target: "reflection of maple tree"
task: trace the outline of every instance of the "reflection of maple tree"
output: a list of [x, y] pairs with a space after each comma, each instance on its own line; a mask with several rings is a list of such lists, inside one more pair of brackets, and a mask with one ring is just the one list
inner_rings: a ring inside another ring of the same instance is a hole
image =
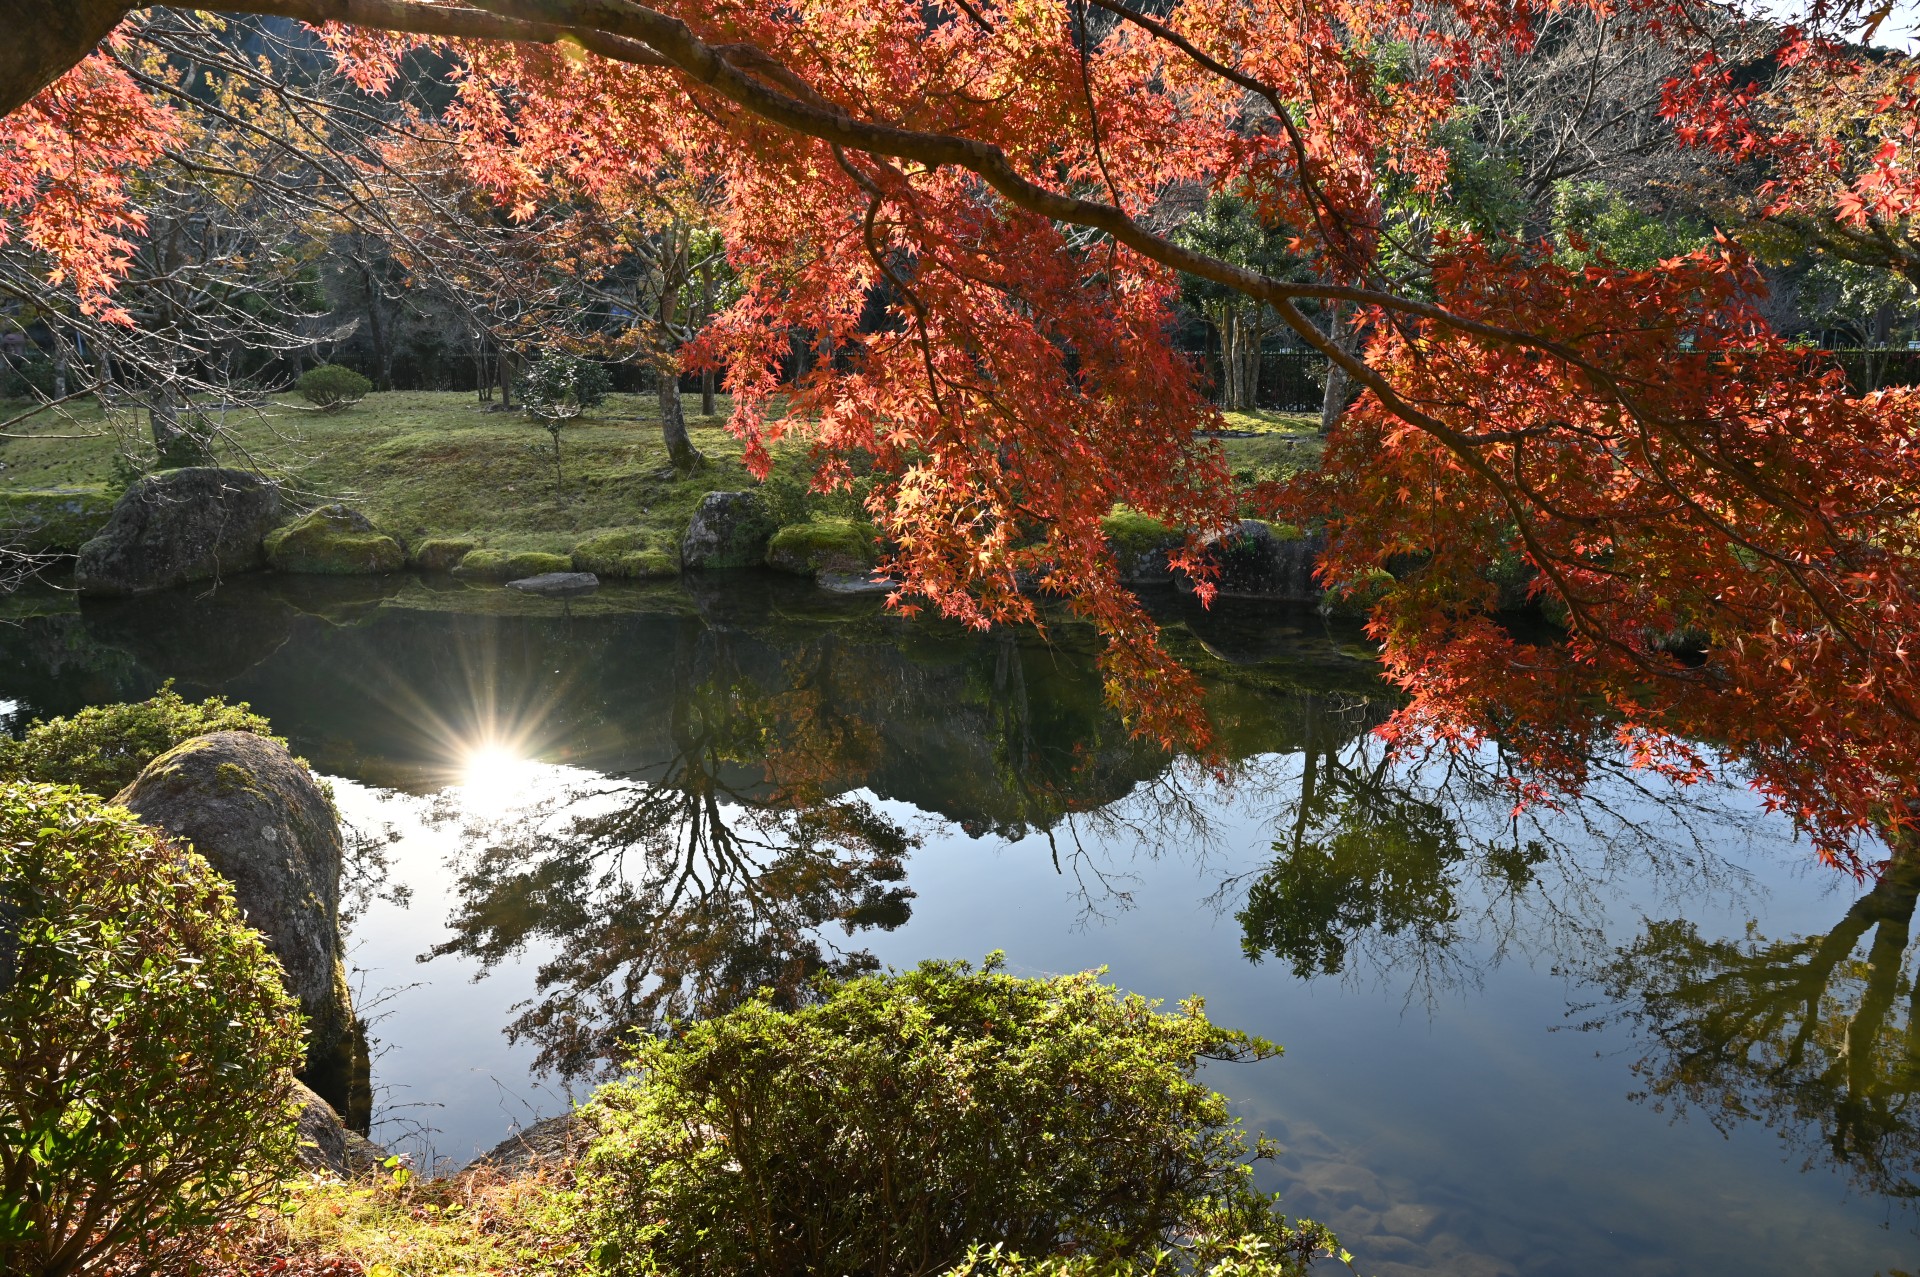
[[[1603, 730], [1677, 778], [1696, 779], [1716, 760], [1685, 741], [1708, 739], [1838, 859], [1857, 858], [1861, 832], [1915, 821], [1920, 681], [1909, 651], [1920, 626], [1911, 393], [1858, 397], [1768, 329], [1752, 304], [1758, 281], [1739, 246], [1723, 241], [1641, 272], [1590, 255], [1577, 271], [1527, 242], [1440, 234], [1407, 272], [1391, 273], [1380, 250], [1389, 191], [1439, 196], [1449, 174], [1444, 132], [1469, 71], [1531, 46], [1549, 7], [1526, 0], [1188, 0], [1141, 10], [1121, 0], [643, 4], [625, 0], [244, 0], [242, 10], [325, 22], [332, 47], [366, 86], [390, 83], [410, 42], [438, 41], [460, 67], [458, 117], [472, 174], [510, 208], [551, 189], [623, 190], [673, 166], [725, 192], [720, 224], [744, 288], [695, 355], [727, 366], [736, 430], [757, 468], [786, 434], [823, 448], [827, 484], [857, 455], [884, 475], [871, 504], [911, 593], [973, 624], [1037, 619], [1030, 584], [1064, 595], [1103, 631], [1113, 692], [1139, 729], [1171, 742], [1204, 736], [1195, 680], [1169, 657], [1116, 570], [1099, 522], [1116, 503], [1205, 532], [1238, 513], [1193, 366], [1171, 348], [1168, 313], [1181, 273], [1260, 302], [1366, 392], [1329, 447], [1329, 481], [1299, 495], [1307, 513], [1332, 519], [1329, 577], [1346, 584], [1392, 563], [1426, 563], [1386, 591], [1373, 629], [1412, 702], [1396, 729], [1459, 743], [1492, 729], [1533, 756], [1541, 782], [1580, 785], [1579, 745]], [[1775, 200], [1837, 225], [1892, 225], [1908, 216], [1914, 186], [1911, 84], [1886, 95], [1837, 41], [1861, 6], [1816, 2], [1796, 27], [1703, 19], [1695, 0], [1595, 4], [1620, 37], [1665, 41], [1677, 55], [1662, 107], [1678, 139], [1772, 166]], [[0, 172], [0, 205], [21, 206], [73, 169], [99, 188], [56, 221], [78, 228], [65, 268], [110, 280], [114, 181], [159, 128], [95, 60], [3, 128], [44, 134], [48, 101], [84, 124], [91, 94], [129, 115], [121, 128], [91, 126], [81, 165], [33, 158]], [[1770, 112], [1714, 34], [1730, 22], [1769, 36], [1783, 78], [1831, 67], [1825, 92], [1893, 117], [1889, 134], [1835, 172], [1787, 112]], [[1302, 269], [1275, 279], [1179, 242], [1163, 197], [1198, 187], [1231, 192], [1293, 241]], [[0, 106], [19, 104], [106, 33], [121, 11], [93, 0], [26, 0], [65, 16], [0, 59]], [[1571, 627], [1566, 645], [1522, 644], [1488, 622], [1480, 566], [1502, 549], [1526, 560]], [[1311, 316], [1347, 307], [1370, 345], [1353, 352]], [[798, 332], [819, 357], [794, 387], [776, 371]], [[1579, 718], [1599, 704], [1614, 726]]]
[[1609, 1016], [1635, 1024], [1649, 1051], [1634, 1067], [1647, 1086], [1644, 1097], [1679, 1110], [1697, 1109], [1723, 1129], [1754, 1119], [1774, 1128], [1789, 1146], [1804, 1149], [1808, 1165], [1830, 1160], [1866, 1191], [1901, 1199], [1920, 1198], [1920, 984], [1915, 981], [1912, 924], [1920, 887], [1920, 856], [1907, 846], [1891, 860], [1878, 882], [1853, 903], [1827, 934], [1771, 941], [1750, 931], [1742, 938], [1709, 941], [1685, 920], [1657, 922], [1597, 970], [1593, 979], [1614, 1008]]
[[[572, 1075], [590, 1072], [615, 1053], [624, 1034], [688, 1016], [717, 1013], [764, 987], [786, 1005], [806, 998], [815, 975], [850, 975], [876, 966], [867, 951], [843, 951], [823, 939], [824, 930], [892, 929], [907, 920], [913, 893], [902, 884], [914, 837], [866, 800], [823, 793], [817, 775], [772, 775], [758, 765], [769, 733], [797, 724], [803, 734], [819, 716], [792, 715], [791, 697], [766, 698], [743, 679], [716, 678], [676, 698], [669, 723], [674, 754], [652, 769], [581, 786], [488, 832], [462, 876], [453, 936], [433, 953], [473, 956], [489, 967], [530, 944], [552, 946], [538, 970], [539, 993], [509, 1028], [539, 1045], [541, 1065]], [[815, 743], [775, 754], [839, 772], [828, 747]]]

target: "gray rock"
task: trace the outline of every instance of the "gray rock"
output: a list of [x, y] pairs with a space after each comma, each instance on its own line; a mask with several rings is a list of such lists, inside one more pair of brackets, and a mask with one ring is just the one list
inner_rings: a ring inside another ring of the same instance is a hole
[[504, 1176], [518, 1176], [572, 1160], [591, 1137], [591, 1131], [575, 1112], [541, 1120], [515, 1133], [475, 1160], [473, 1166], [485, 1165]]
[[1295, 539], [1282, 538], [1270, 525], [1250, 518], [1225, 531], [1204, 538], [1221, 568], [1215, 584], [1221, 596], [1255, 598], [1302, 603], [1317, 603], [1323, 593], [1314, 576], [1314, 569], [1326, 543], [1324, 532]]
[[302, 1168], [329, 1172], [343, 1178], [354, 1178], [379, 1168], [390, 1156], [387, 1151], [357, 1132], [348, 1129], [338, 1113], [320, 1096], [302, 1083], [295, 1082], [295, 1097], [299, 1102], [297, 1162]]
[[371, 1103], [364, 1027], [355, 1018], [344, 970], [338, 915], [343, 842], [332, 803], [309, 772], [277, 742], [248, 732], [220, 732], [188, 740], [154, 760], [114, 799], [152, 825], [190, 843], [234, 888], [236, 900], [250, 925], [262, 932], [309, 1024], [304, 1080], [357, 1130], [367, 1129]]
[[888, 594], [899, 588], [900, 581], [875, 573], [853, 573], [823, 572], [815, 580], [819, 587], [832, 593], [850, 595], [877, 594]]
[[75, 580], [82, 594], [133, 595], [258, 567], [264, 562], [261, 539], [281, 521], [281, 494], [278, 485], [243, 471], [211, 467], [195, 467], [147, 475], [129, 487], [116, 503], [105, 528], [80, 548]]
[[505, 588], [519, 591], [546, 595], [567, 596], [586, 594], [597, 590], [599, 583], [597, 576], [589, 572], [552, 572], [506, 582]]
[[763, 499], [756, 492], [708, 492], [695, 512], [682, 543], [682, 565], [687, 570], [736, 569], [764, 564], [769, 541], [775, 529]]

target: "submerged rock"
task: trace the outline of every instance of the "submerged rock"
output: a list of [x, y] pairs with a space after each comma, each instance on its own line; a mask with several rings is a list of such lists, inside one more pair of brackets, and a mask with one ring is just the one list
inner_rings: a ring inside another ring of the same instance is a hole
[[769, 540], [774, 531], [764, 500], [756, 492], [708, 492], [695, 512], [682, 543], [682, 563], [687, 570], [735, 569], [762, 565], [765, 560]]
[[190, 843], [234, 888], [236, 901], [250, 925], [262, 932], [309, 1024], [304, 1080], [357, 1130], [367, 1129], [371, 1101], [364, 1029], [354, 1015], [344, 969], [338, 916], [343, 843], [333, 805], [309, 771], [274, 740], [246, 732], [219, 732], [189, 740], [155, 759], [114, 800], [154, 826]]
[[288, 526], [267, 534], [262, 546], [270, 566], [281, 572], [328, 575], [368, 575], [394, 572], [405, 566], [406, 552], [397, 540], [381, 531], [362, 513], [338, 502], [315, 509]]
[[138, 594], [258, 567], [263, 563], [262, 539], [281, 519], [281, 495], [278, 485], [242, 471], [211, 467], [196, 467], [152, 474], [137, 481], [119, 498], [104, 529], [80, 548], [75, 580], [82, 593], [101, 595]]
[[586, 594], [597, 590], [600, 580], [591, 572], [549, 572], [535, 576], [506, 582], [505, 588], [523, 592], [555, 596], [570, 596]]
[[900, 581], [875, 573], [853, 573], [823, 572], [815, 579], [820, 588], [836, 594], [857, 595], [890, 593], [899, 588]]

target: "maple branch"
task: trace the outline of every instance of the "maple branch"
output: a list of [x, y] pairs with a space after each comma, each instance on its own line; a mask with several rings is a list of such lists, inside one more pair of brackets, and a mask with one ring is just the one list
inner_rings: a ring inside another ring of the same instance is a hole
[[673, 64], [641, 43], [599, 30], [505, 16], [483, 8], [399, 0], [216, 0], [218, 11], [289, 18], [316, 25], [336, 23], [431, 37], [550, 44], [568, 40], [602, 56], [636, 65], [667, 67]]

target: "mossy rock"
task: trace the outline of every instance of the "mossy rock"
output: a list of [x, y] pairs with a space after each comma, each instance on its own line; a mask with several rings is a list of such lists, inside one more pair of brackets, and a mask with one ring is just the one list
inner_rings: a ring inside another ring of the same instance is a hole
[[639, 579], [675, 576], [679, 571], [679, 564], [671, 553], [652, 547], [652, 540], [646, 532], [638, 529], [623, 529], [591, 537], [574, 547], [570, 558], [575, 571], [592, 573], [600, 577]]
[[1345, 582], [1328, 589], [1322, 597], [1320, 604], [1321, 612], [1330, 616], [1365, 619], [1396, 583], [1395, 575], [1383, 568], [1373, 568], [1356, 580]]
[[405, 566], [406, 552], [398, 541], [377, 529], [365, 515], [337, 502], [317, 509], [286, 526], [269, 533], [262, 543], [270, 566], [281, 572], [330, 575], [366, 575], [393, 572]]
[[1185, 533], [1158, 520], [1124, 506], [1116, 506], [1112, 512], [1101, 520], [1102, 530], [1113, 550], [1121, 580], [1130, 585], [1165, 584], [1174, 578], [1167, 556], [1186, 542]]
[[470, 539], [458, 538], [432, 538], [421, 541], [415, 548], [412, 557], [412, 565], [424, 571], [446, 572], [454, 570], [470, 552], [476, 548], [476, 542]]
[[464, 556], [453, 570], [458, 577], [488, 580], [505, 580], [531, 577], [554, 572], [567, 572], [573, 569], [572, 560], [565, 555], [534, 551], [490, 549], [474, 549]]
[[111, 516], [118, 494], [103, 487], [70, 487], [53, 489], [0, 492], [0, 546], [8, 546], [32, 553], [77, 553], [80, 546], [100, 532]]
[[770, 568], [802, 575], [814, 575], [821, 572], [854, 573], [867, 571], [875, 561], [871, 535], [865, 528], [848, 519], [824, 518], [780, 528], [769, 540], [765, 561]]

